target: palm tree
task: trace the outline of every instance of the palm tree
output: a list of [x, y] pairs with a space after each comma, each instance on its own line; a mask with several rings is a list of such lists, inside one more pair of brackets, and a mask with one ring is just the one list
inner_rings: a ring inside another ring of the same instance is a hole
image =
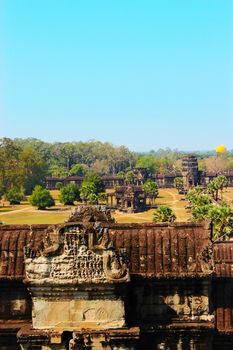
[[215, 180], [217, 184], [217, 187], [220, 189], [221, 193], [221, 199], [222, 201], [223, 193], [223, 189], [227, 187], [228, 185], [228, 180], [225, 176], [221, 175], [219, 176], [215, 179]]
[[151, 197], [152, 199], [153, 204], [155, 200], [155, 199], [158, 195], [158, 187], [157, 183], [150, 179], [148, 179], [148, 181], [147, 179], [143, 185], [143, 188], [146, 194], [147, 195]]
[[167, 206], [161, 205], [156, 211], [154, 214], [153, 221], [154, 222], [174, 222], [176, 220], [176, 216], [171, 208]]
[[174, 180], [174, 186], [178, 191], [179, 194], [184, 188], [184, 182], [182, 177], [176, 177]]
[[217, 206], [212, 206], [210, 210], [208, 215], [213, 224], [213, 238], [216, 239], [222, 236], [226, 237], [224, 238], [229, 238], [233, 233], [233, 212], [230, 206], [228, 205], [224, 202], [222, 202], [221, 205]]

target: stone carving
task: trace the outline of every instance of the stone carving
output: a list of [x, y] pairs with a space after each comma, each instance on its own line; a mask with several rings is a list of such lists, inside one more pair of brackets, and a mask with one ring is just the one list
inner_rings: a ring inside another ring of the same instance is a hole
[[37, 256], [45, 256], [54, 255], [58, 253], [60, 248], [62, 247], [63, 241], [63, 236], [59, 234], [59, 230], [58, 229], [55, 225], [51, 225], [46, 229], [45, 234], [45, 239], [41, 242], [40, 243], [36, 249], [32, 248], [30, 244], [26, 247], [24, 248], [25, 256], [32, 258], [34, 258]]
[[111, 211], [104, 206], [98, 205], [92, 206], [82, 205], [77, 207], [72, 210], [70, 215], [66, 222], [80, 222], [84, 223], [93, 222], [115, 222], [114, 218], [111, 217]]
[[201, 272], [207, 275], [213, 273], [214, 269], [213, 254], [213, 250], [212, 243], [209, 244], [209, 245], [205, 247], [201, 253], [196, 255], [196, 260], [195, 260], [191, 257], [189, 257], [188, 262], [188, 270], [191, 272], [195, 272], [197, 268], [197, 265], [199, 265]]
[[26, 276], [28, 280], [43, 280], [49, 283], [58, 283], [64, 281], [63, 283], [99, 283], [129, 281], [128, 260], [125, 251], [115, 251], [107, 229], [103, 227], [101, 223], [96, 222], [91, 224], [68, 223], [59, 227], [52, 226], [47, 229], [45, 239], [36, 250], [29, 247], [25, 248], [25, 256]]
[[213, 245], [211, 242], [210, 244], [206, 246], [199, 257], [198, 257], [199, 259], [202, 271], [203, 272], [206, 274], [209, 274], [213, 273], [214, 268], [213, 255]]
[[208, 297], [204, 295], [186, 295], [181, 298], [179, 294], [173, 294], [175, 295], [170, 295], [164, 298], [165, 303], [172, 309], [176, 312], [179, 317], [189, 318], [194, 319], [198, 317], [199, 318], [205, 320], [211, 320], [213, 317], [213, 315], [210, 315], [209, 312]]
[[73, 336], [69, 343], [69, 350], [91, 350], [92, 346], [92, 343], [90, 335], [81, 335], [74, 332], [73, 331]]

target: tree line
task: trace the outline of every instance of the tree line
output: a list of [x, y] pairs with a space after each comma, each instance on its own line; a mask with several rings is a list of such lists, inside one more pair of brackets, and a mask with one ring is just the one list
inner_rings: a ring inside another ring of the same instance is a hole
[[[127, 173], [132, 167], [142, 167], [147, 168], [150, 173], [160, 173], [164, 174], [181, 171], [181, 159], [184, 153], [178, 150], [164, 149], [142, 153], [130, 151], [126, 146], [115, 146], [107, 142], [94, 141], [82, 142], [59, 142], [51, 143], [32, 138], [22, 139], [17, 138], [13, 139], [3, 137], [0, 141], [0, 194], [6, 193], [16, 187], [26, 194], [31, 194], [33, 188], [37, 185], [45, 186], [45, 176], [60, 177], [64, 177], [76, 175], [80, 176], [84, 176], [89, 173], [97, 173], [100, 175], [121, 175]], [[216, 170], [215, 172], [233, 170], [233, 155], [230, 151], [226, 155], [220, 156], [216, 156], [213, 152], [197, 154], [200, 169], [208, 171]]]
[[162, 170], [165, 172], [172, 171], [174, 162], [181, 155], [176, 151], [166, 150], [144, 154], [133, 152], [124, 146], [114, 146], [107, 142], [92, 141], [84, 142], [63, 142], [49, 143], [34, 138], [22, 139], [1, 138], [0, 141], [0, 194], [6, 193], [13, 188], [17, 188], [30, 195], [35, 185], [45, 186], [45, 176], [60, 177], [64, 177], [76, 175], [83, 176], [89, 173], [97, 173], [100, 175], [119, 175], [127, 173], [128, 170], [136, 166], [146, 168], [152, 173]]

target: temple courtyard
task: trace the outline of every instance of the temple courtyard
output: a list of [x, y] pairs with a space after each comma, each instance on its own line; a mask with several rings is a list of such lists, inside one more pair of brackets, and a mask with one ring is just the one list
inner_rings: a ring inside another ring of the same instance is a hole
[[[60, 204], [58, 199], [59, 191], [51, 191], [57, 205], [46, 210], [39, 210], [31, 206], [28, 201], [26, 201], [19, 205], [10, 205], [6, 202], [2, 202], [0, 208], [0, 221], [6, 224], [54, 224], [63, 222], [69, 215], [71, 207]], [[177, 217], [177, 221], [189, 221], [190, 216], [190, 212], [184, 208], [188, 205], [183, 195], [179, 195], [176, 189], [173, 188], [159, 189], [159, 195], [156, 200], [156, 205], [167, 205], [173, 209]], [[152, 220], [155, 209], [151, 209], [146, 211], [138, 213], [132, 213], [132, 214], [116, 211], [112, 214], [118, 223], [134, 223], [151, 222]], [[223, 199], [233, 206], [233, 188], [227, 188], [223, 194]]]

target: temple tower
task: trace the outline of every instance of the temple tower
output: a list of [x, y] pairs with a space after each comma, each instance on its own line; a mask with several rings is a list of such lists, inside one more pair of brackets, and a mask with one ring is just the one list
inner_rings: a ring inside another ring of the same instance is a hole
[[184, 188], [187, 192], [191, 187], [198, 185], [199, 181], [198, 163], [197, 158], [195, 155], [184, 155], [182, 159], [182, 175], [184, 183]]

